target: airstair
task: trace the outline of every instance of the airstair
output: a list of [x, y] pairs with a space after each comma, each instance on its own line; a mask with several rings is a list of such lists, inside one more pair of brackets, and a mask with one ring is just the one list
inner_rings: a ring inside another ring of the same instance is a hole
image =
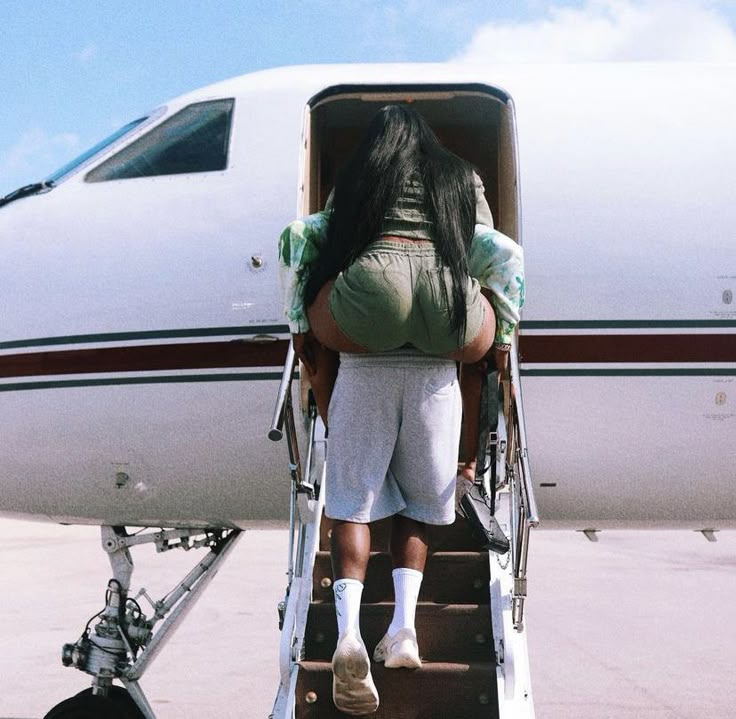
[[[495, 454], [498, 491], [495, 516], [510, 539], [511, 550], [503, 555], [479, 550], [465, 519], [459, 518], [449, 527], [432, 527], [430, 550], [416, 616], [417, 633], [423, 665], [419, 670], [389, 669], [374, 663], [371, 670], [380, 696], [380, 707], [372, 716], [382, 719], [534, 719], [534, 714], [524, 618], [529, 530], [538, 523], [530, 475], [522, 410], [517, 354], [513, 347], [509, 372], [502, 376], [503, 403], [499, 407], [498, 433], [489, 440], [489, 456]], [[296, 360], [291, 346], [288, 352], [269, 437], [276, 441], [286, 435], [291, 476], [290, 529], [286, 596], [279, 605], [280, 635], [280, 682], [271, 719], [326, 719], [346, 716], [336, 709], [332, 700], [331, 658], [337, 637], [330, 557], [330, 519], [323, 518], [326, 448], [324, 428], [312, 405], [306, 412], [306, 429], [291, 400]], [[390, 519], [371, 524], [371, 551], [361, 610], [361, 632], [370, 653], [383, 635], [394, 611], [389, 546]], [[485, 478], [485, 489], [475, 489], [477, 501], [489, 495], [490, 470]], [[480, 514], [491, 521], [487, 501]]]

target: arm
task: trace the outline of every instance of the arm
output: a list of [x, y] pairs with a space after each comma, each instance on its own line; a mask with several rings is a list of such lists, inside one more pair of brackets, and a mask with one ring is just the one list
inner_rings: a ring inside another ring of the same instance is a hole
[[522, 248], [511, 239], [500, 232], [479, 224], [475, 228], [468, 257], [468, 266], [470, 275], [478, 280], [482, 286], [491, 292], [490, 301], [496, 314], [497, 325], [494, 345], [498, 347], [510, 344], [520, 317], [520, 310], [523, 305], [525, 289], [523, 255]]
[[303, 271], [306, 265], [313, 261], [317, 256], [326, 236], [330, 212], [322, 211], [289, 223], [279, 238], [279, 277], [285, 314], [292, 334], [306, 333], [309, 327], [303, 295], [305, 275]]
[[476, 224], [486, 225], [488, 229], [493, 229], [494, 226], [492, 214], [484, 193], [484, 187], [481, 179], [477, 173], [473, 172], [476, 206]]

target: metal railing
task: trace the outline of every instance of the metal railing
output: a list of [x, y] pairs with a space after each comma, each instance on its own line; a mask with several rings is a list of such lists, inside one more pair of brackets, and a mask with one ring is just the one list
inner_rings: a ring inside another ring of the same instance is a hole
[[288, 348], [268, 437], [273, 441], [280, 441], [285, 435], [287, 442], [290, 475], [292, 480], [290, 491], [287, 583], [287, 600], [294, 577], [300, 577], [303, 569], [305, 532], [305, 523], [311, 520], [310, 506], [317, 497], [320, 488], [312, 480], [317, 422], [316, 406], [310, 401], [307, 413], [307, 450], [306, 460], [303, 466], [299, 446], [296, 420], [292, 397], [292, 383], [298, 363], [292, 341]]
[[[292, 398], [291, 386], [298, 360], [296, 356], [292, 342], [290, 341], [283, 370], [271, 425], [268, 436], [272, 441], [280, 441], [286, 433], [289, 457], [289, 469], [297, 491], [307, 493], [310, 499], [314, 498], [314, 485], [309, 481], [311, 462], [311, 457], [314, 440], [315, 422], [310, 421], [309, 432], [308, 452], [305, 470], [301, 463]], [[309, 416], [311, 421], [315, 418], [316, 412], [310, 407]]]
[[[276, 442], [287, 436], [290, 482], [289, 528], [287, 586], [283, 600], [278, 604], [279, 626], [281, 633], [279, 656], [280, 681], [272, 715], [279, 717], [293, 716], [294, 694], [300, 661], [303, 657], [307, 620], [312, 593], [312, 572], [320, 541], [320, 525], [324, 501], [326, 444], [324, 426], [318, 416], [314, 402], [309, 397], [306, 413], [294, 408], [292, 400], [292, 385], [298, 361], [291, 342], [286, 357], [268, 437]], [[302, 442], [308, 442], [303, 466], [299, 446], [300, 435]]]
[[505, 411], [507, 434], [506, 471], [510, 494], [511, 536], [511, 546], [513, 575], [512, 614], [514, 628], [518, 631], [523, 631], [524, 606], [527, 595], [527, 569], [530, 528], [538, 526], [539, 520], [530, 470], [522, 398], [517, 347], [515, 342], [510, 355], [510, 364], [509, 373], [504, 383]]

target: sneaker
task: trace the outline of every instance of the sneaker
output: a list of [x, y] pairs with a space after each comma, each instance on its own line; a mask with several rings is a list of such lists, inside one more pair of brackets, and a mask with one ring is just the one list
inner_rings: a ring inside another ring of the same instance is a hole
[[368, 654], [362, 639], [353, 633], [349, 633], [339, 639], [332, 659], [333, 681], [333, 700], [337, 709], [347, 714], [360, 716], [373, 713], [377, 710], [379, 703], [378, 694], [370, 672], [370, 662]]
[[374, 650], [373, 657], [375, 662], [384, 662], [387, 668], [420, 668], [422, 664], [419, 654], [415, 629], [403, 628], [392, 637], [387, 632]]

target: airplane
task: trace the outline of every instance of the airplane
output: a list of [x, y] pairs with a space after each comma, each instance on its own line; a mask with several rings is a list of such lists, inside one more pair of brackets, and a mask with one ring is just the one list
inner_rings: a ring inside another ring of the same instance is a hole
[[[736, 212], [731, 177], [736, 166], [736, 65], [600, 63], [575, 65], [329, 65], [280, 68], [249, 74], [193, 91], [143, 114], [53, 174], [0, 200], [0, 228], [5, 266], [0, 333], [0, 517], [99, 526], [113, 573], [97, 623], [62, 651], [64, 663], [93, 675], [93, 688], [51, 709], [49, 719], [97, 716], [155, 719], [138, 680], [246, 529], [290, 519], [289, 589], [282, 603], [281, 679], [272, 717], [331, 716], [316, 597], [330, 580], [315, 581], [330, 530], [321, 520], [325, 438], [298, 378], [279, 295], [277, 238], [288, 221], [323, 207], [338, 168], [374, 111], [389, 102], [408, 102], [425, 116], [446, 145], [478, 167], [498, 229], [524, 245], [528, 294], [506, 388], [495, 461], [504, 480], [499, 516], [513, 543], [510, 561], [485, 556], [479, 585], [488, 631], [470, 659], [454, 646], [449, 662], [437, 638], [438, 664], [408, 692], [402, 716], [446, 716], [443, 668], [468, 667], [461, 684], [474, 704], [462, 716], [534, 717], [523, 614], [529, 527], [582, 530], [593, 541], [601, 530], [620, 528], [688, 528], [714, 540], [716, 530], [736, 527], [736, 496], [732, 490], [736, 460]], [[173, 595], [156, 602], [131, 596], [132, 547], [143, 544], [210, 550]], [[448, 550], [468, 549], [459, 531], [437, 541], [438, 578], [455, 559]], [[464, 600], [426, 602], [427, 624]], [[422, 706], [422, 691], [436, 704], [434, 715]], [[290, 454], [269, 439], [286, 435]]]

